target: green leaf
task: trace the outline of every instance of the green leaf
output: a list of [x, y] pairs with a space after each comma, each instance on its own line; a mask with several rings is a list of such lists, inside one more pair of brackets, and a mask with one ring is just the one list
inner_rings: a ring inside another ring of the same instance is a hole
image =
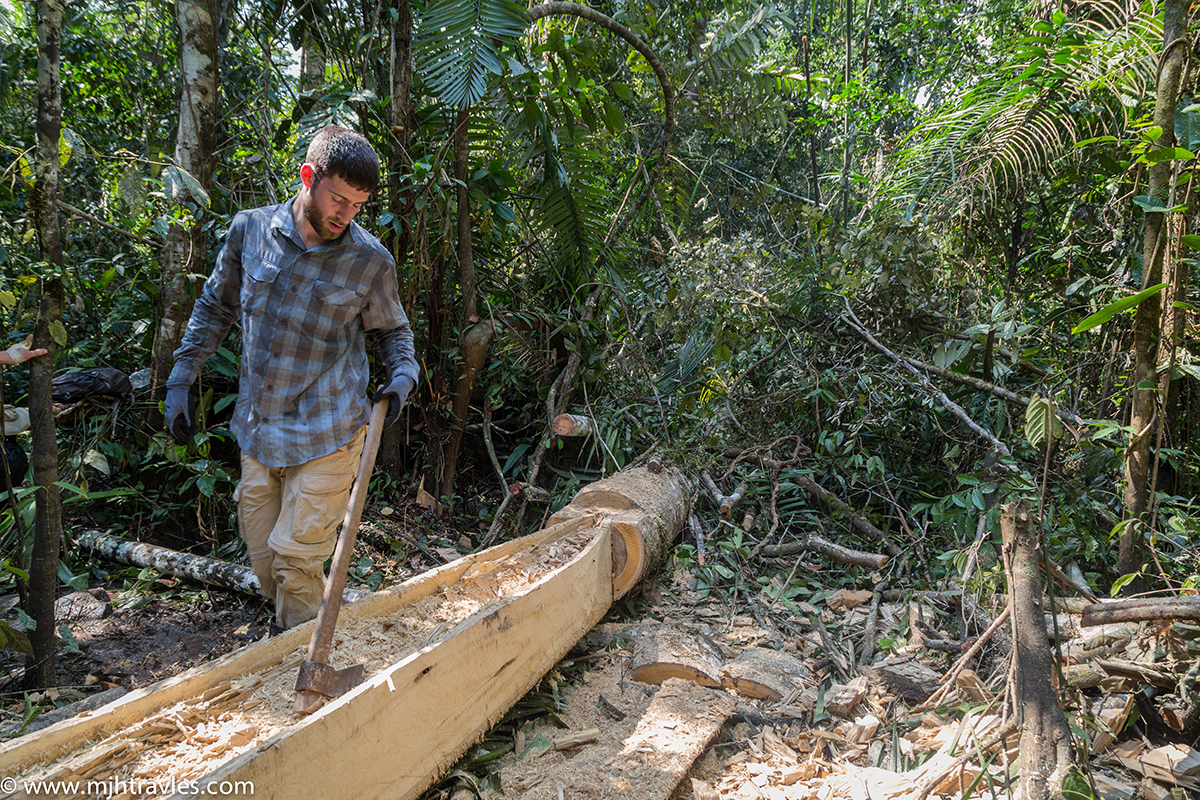
[[26, 613], [23, 609], [17, 608], [17, 620], [22, 626], [28, 630], [37, 630], [37, 621], [33, 619], [30, 615]]
[[1191, 249], [1200, 250], [1200, 235], [1194, 234], [1190, 234], [1188, 235], [1184, 235], [1180, 237], [1180, 242], [1185, 246]]
[[67, 333], [65, 328], [60, 320], [55, 320], [49, 323], [49, 332], [56, 343], [61, 347], [65, 347], [68, 342]]
[[1110, 591], [1110, 596], [1114, 598], [1118, 596], [1122, 588], [1140, 576], [1140, 573], [1132, 573], [1119, 577], [1113, 584]]
[[0, 621], [0, 647], [9, 648], [28, 655], [33, 655], [32, 646], [26, 634], [10, 626], [8, 622], [4, 621]]
[[1148, 152], [1144, 157], [1147, 162], [1153, 164], [1165, 161], [1181, 160], [1184, 161], [1195, 158], [1195, 154], [1181, 147], [1174, 147], [1170, 148], [1162, 148]]
[[1058, 419], [1049, 403], [1039, 395], [1033, 395], [1030, 399], [1030, 403], [1025, 408], [1025, 437], [1030, 445], [1037, 447], [1047, 439], [1053, 439], [1062, 433], [1062, 423]]
[[1080, 141], [1075, 143], [1074, 147], [1078, 148], [1097, 143], [1115, 142], [1119, 140], [1114, 136], [1099, 136]]
[[1117, 314], [1135, 307], [1150, 297], [1162, 291], [1168, 284], [1160, 283], [1131, 296], [1122, 298], [1108, 305], [1081, 321], [1070, 333], [1078, 334], [1099, 326], [1108, 321]]
[[82, 651], [77, 641], [73, 635], [68, 625], [63, 624], [58, 627], [58, 633], [64, 644], [62, 652], [69, 654], [82, 654]]

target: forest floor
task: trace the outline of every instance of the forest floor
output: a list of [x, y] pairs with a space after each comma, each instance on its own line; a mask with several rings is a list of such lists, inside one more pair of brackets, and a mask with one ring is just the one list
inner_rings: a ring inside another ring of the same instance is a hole
[[[709, 800], [821, 800], [832, 797], [905, 799], [971, 794], [1011, 796], [1006, 777], [1017, 753], [1015, 737], [988, 745], [1001, 726], [1008, 668], [1006, 639], [999, 633], [928, 708], [920, 701], [938, 690], [962, 652], [942, 647], [947, 640], [972, 642], [1002, 610], [1004, 598], [992, 598], [969, 609], [976, 619], [966, 620], [955, 591], [889, 598], [871, 591], [830, 591], [791, 608], [769, 602], [769, 596], [702, 597], [691, 574], [662, 574], [623, 602], [550, 675], [558, 713], [530, 716], [488, 736], [489, 753], [472, 750], [455, 771], [459, 780], [443, 782], [426, 797], [463, 799], [464, 777], [484, 754], [496, 788], [475, 784], [482, 797]], [[71, 638], [60, 660], [60, 688], [32, 695], [18, 691], [19, 663], [0, 663], [9, 676], [0, 713], [0, 730], [12, 736], [40, 712], [112, 689], [135, 690], [214, 659], [267, 635], [270, 607], [264, 600], [153, 575], [115, 571], [91, 593], [106, 598], [112, 612], [97, 619], [68, 622]], [[1200, 797], [1200, 752], [1163, 723], [1173, 695], [1145, 691], [1149, 682], [1185, 672], [1200, 631], [1185, 625], [1125, 625], [1089, 633], [1078, 628], [1078, 617], [1061, 614], [1060, 634], [1066, 661], [1086, 661], [1102, 646], [1110, 671], [1086, 685], [1070, 676], [1070, 723], [1087, 735], [1094, 754], [1087, 763], [1103, 798], [1164, 797], [1174, 784]], [[757, 697], [735, 689], [708, 689], [675, 680], [658, 687], [632, 680], [633, 638], [650, 626], [668, 626], [710, 643], [727, 664], [744, 652], [763, 648], [783, 653], [796, 662], [779, 696]], [[397, 584], [479, 545], [472, 535], [435, 527], [423, 509], [412, 505], [401, 509], [369, 508], [356, 552], [354, 585]], [[611, 783], [648, 766], [671, 793], [646, 794], [644, 785]], [[855, 665], [871, 626], [876, 654], [871, 667]], [[560, 750], [553, 746], [561, 737], [594, 732], [594, 739]], [[1115, 663], [1150, 666], [1145, 674], [1111, 675]], [[671, 742], [661, 754], [647, 728]], [[666, 699], [672, 713], [654, 715]], [[979, 751], [958, 759], [965, 746]]]

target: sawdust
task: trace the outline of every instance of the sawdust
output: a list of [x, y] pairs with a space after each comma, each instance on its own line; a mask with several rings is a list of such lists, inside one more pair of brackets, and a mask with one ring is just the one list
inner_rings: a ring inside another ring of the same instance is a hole
[[589, 671], [567, 697], [567, 711], [561, 716], [571, 732], [598, 729], [598, 740], [578, 748], [558, 750], [546, 745], [563, 739], [569, 733], [544, 725], [531, 729], [503, 761], [498, 775], [503, 794], [488, 790], [483, 795], [484, 800], [498, 800], [502, 797], [520, 797], [524, 800], [555, 800], [560, 797], [609, 799], [641, 797], [667, 797], [735, 708], [729, 694], [673, 678], [657, 688], [628, 679], [627, 655], [618, 655], [604, 669]]
[[[274, 667], [210, 689], [200, 697], [182, 701], [50, 765], [28, 772], [25, 777], [43, 779], [119, 780], [135, 786], [166, 779], [190, 781], [212, 772], [219, 765], [306, 719], [293, 712], [297, 671], [306, 656], [307, 643], [282, 657]], [[594, 528], [573, 533], [502, 558], [470, 565], [459, 580], [384, 617], [362, 618], [351, 615], [341, 617], [332, 643], [330, 661], [333, 665], [363, 664], [367, 678], [429, 646], [449, 637], [457, 626], [470, 617], [527, 588], [583, 551], [595, 535]]]

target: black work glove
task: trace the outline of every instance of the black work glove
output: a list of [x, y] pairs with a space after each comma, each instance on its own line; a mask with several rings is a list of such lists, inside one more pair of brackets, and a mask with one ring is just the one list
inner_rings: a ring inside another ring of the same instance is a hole
[[384, 427], [389, 427], [397, 421], [401, 410], [409, 394], [416, 384], [410, 376], [401, 374], [392, 377], [390, 381], [379, 389], [372, 398], [372, 402], [378, 402], [385, 398], [389, 398], [389, 405]]
[[185, 444], [190, 440], [194, 432], [195, 402], [189, 388], [168, 388], [165, 403], [164, 420], [166, 429], [178, 444]]

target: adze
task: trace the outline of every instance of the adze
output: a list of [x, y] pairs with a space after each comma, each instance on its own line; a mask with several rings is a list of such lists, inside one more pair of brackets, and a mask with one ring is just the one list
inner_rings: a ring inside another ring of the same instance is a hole
[[374, 405], [358, 469], [324, 589], [323, 597], [305, 660], [300, 668], [296, 684], [294, 712], [308, 714], [318, 711], [327, 698], [336, 698], [361, 683], [364, 675], [363, 664], [337, 670], [327, 663], [342, 599], [349, 563], [351, 559], [371, 474], [378, 450], [389, 401], [386, 397]]

